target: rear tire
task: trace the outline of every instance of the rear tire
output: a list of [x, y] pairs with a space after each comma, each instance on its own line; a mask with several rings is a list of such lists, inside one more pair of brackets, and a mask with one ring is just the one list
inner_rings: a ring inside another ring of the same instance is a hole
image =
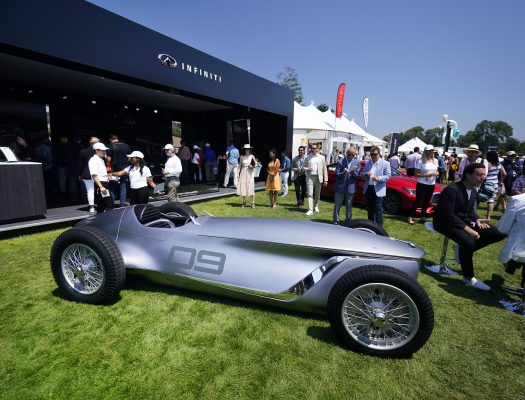
[[347, 346], [354, 351], [374, 356], [389, 358], [405, 358], [417, 351], [426, 343], [432, 332], [434, 324], [434, 315], [431, 302], [424, 290], [417, 282], [403, 272], [391, 267], [380, 265], [371, 265], [357, 268], [346, 273], [334, 285], [329, 295], [327, 307], [328, 317], [332, 327]]
[[383, 227], [372, 221], [367, 219], [356, 219], [344, 224], [344, 226], [350, 228], [378, 235], [386, 237], [390, 237], [388, 233]]
[[52, 274], [58, 286], [68, 299], [79, 302], [94, 304], [106, 304], [115, 300], [123, 286], [125, 281], [126, 272], [121, 253], [111, 238], [103, 231], [94, 227], [86, 226], [79, 228], [74, 228], [60, 234], [53, 244], [50, 257]]
[[159, 207], [160, 213], [175, 217], [184, 217], [189, 218], [190, 216], [195, 218], [197, 215], [193, 209], [189, 206], [184, 203], [180, 202], [167, 202]]

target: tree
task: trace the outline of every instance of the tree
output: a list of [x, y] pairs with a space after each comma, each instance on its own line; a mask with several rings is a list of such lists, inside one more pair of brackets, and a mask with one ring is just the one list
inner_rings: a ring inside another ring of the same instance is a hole
[[328, 105], [324, 103], [321, 104], [317, 106], [318, 107], [316, 108], [322, 112], [325, 112], [329, 110], [330, 109]]
[[420, 126], [415, 126], [403, 132], [402, 133], [401, 135], [399, 144], [401, 145], [407, 142], [411, 139], [415, 137], [422, 137], [424, 132], [424, 128]]
[[[503, 147], [504, 149], [513, 134], [513, 127], [503, 121], [492, 121], [484, 120], [478, 123], [473, 131], [468, 131], [467, 134], [458, 138], [458, 144], [462, 146], [467, 146], [471, 144], [477, 144], [482, 152], [486, 152], [490, 146]], [[515, 145], [517, 143], [511, 142]]]
[[422, 139], [425, 143], [430, 144], [436, 147], [437, 146], [441, 146], [442, 142], [442, 139], [443, 129], [439, 127], [435, 127], [435, 128], [428, 129], [425, 131]]
[[302, 87], [298, 79], [298, 75], [293, 67], [287, 66], [284, 71], [277, 74], [276, 76], [278, 80], [278, 84], [291, 90], [294, 92], [294, 100], [298, 103], [302, 105], [303, 101]]

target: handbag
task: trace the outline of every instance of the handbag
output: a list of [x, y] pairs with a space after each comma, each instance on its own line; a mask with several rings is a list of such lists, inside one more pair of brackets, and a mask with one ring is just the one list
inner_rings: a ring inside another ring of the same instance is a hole
[[484, 202], [488, 201], [491, 197], [493, 197], [497, 189], [497, 188], [494, 182], [489, 182], [485, 180], [481, 185], [477, 195], [477, 198], [479, 202]]

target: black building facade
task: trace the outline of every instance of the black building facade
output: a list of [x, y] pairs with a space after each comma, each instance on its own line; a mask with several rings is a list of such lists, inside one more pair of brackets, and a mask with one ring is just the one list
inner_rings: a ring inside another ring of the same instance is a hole
[[46, 132], [54, 144], [64, 137], [80, 134], [87, 138], [93, 134], [106, 143], [109, 134], [115, 133], [134, 149], [141, 150], [151, 159], [160, 158], [161, 146], [171, 141], [175, 124], [179, 127], [183, 139], [189, 144], [208, 142], [221, 154], [231, 138], [238, 147], [251, 141], [255, 153], [264, 163], [269, 147], [291, 150], [293, 118], [293, 93], [287, 89], [87, 2], [79, 0], [27, 0], [22, 2], [3, 2], [0, 6], [0, 145], [9, 145], [15, 131], [20, 130], [34, 137]]

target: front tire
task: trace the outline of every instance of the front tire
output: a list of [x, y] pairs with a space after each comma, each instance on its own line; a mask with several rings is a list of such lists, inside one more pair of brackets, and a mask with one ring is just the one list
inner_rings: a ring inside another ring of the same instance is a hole
[[354, 351], [374, 356], [389, 358], [402, 358], [410, 356], [424, 345], [430, 336], [434, 325], [434, 315], [431, 302], [424, 290], [417, 282], [404, 273], [394, 268], [381, 265], [372, 265], [357, 268], [348, 272], [339, 279], [331, 290], [328, 300], [327, 309], [330, 324], [347, 346]]
[[392, 214], [397, 214], [401, 213], [402, 207], [402, 203], [401, 198], [399, 194], [391, 190], [387, 190], [386, 195], [384, 198], [383, 203], [384, 212]]
[[115, 300], [124, 284], [126, 273], [121, 253], [111, 238], [104, 232], [97, 228], [87, 226], [79, 228], [74, 228], [62, 233], [55, 241], [52, 247], [50, 259], [52, 273], [56, 283], [68, 299], [79, 302], [94, 304], [106, 304]]
[[373, 221], [366, 219], [356, 219], [344, 224], [345, 227], [351, 228], [385, 237], [389, 237], [388, 233], [382, 226], [378, 224]]

